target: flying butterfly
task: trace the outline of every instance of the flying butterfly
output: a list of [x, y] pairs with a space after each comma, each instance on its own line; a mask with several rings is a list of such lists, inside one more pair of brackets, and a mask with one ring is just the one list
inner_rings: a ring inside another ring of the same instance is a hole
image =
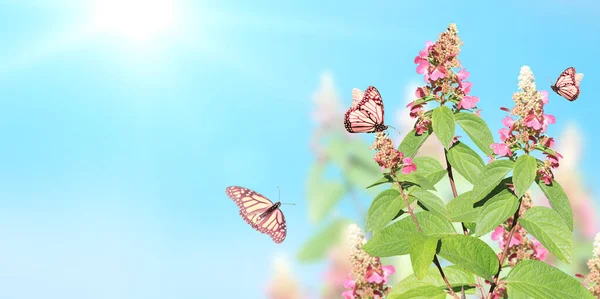
[[282, 243], [286, 237], [287, 228], [285, 218], [279, 207], [283, 204], [279, 201], [273, 204], [269, 199], [255, 191], [239, 186], [231, 186], [226, 188], [226, 193], [236, 204], [241, 209], [239, 213], [246, 222], [259, 232], [269, 235], [275, 243]]
[[570, 101], [575, 101], [578, 97], [580, 93], [579, 85], [583, 77], [583, 73], [576, 73], [575, 67], [570, 67], [563, 71], [557, 80], [555, 84], [551, 85], [551, 89], [558, 94], [566, 99]]
[[389, 126], [384, 125], [384, 108], [381, 96], [377, 89], [373, 86], [369, 86], [364, 93], [355, 87], [352, 91], [353, 102], [351, 108], [345, 113], [344, 122], [346, 130], [350, 133], [372, 133], [385, 131]]

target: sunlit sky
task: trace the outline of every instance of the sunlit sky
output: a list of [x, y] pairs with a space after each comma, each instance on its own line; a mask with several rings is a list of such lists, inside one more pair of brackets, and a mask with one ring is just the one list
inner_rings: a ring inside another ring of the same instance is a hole
[[[509, 106], [521, 65], [530, 65], [542, 89], [564, 69], [572, 65], [585, 74], [580, 98], [573, 104], [551, 93], [548, 111], [557, 116], [557, 124], [548, 131], [557, 135], [568, 122], [575, 122], [586, 137], [582, 168], [588, 185], [597, 192], [599, 183], [595, 171], [600, 165], [592, 150], [598, 146], [596, 127], [599, 38], [599, 5], [593, 1], [505, 1], [501, 3], [420, 2], [378, 1], [366, 5], [364, 1], [162, 1], [120, 0], [100, 1], [0, 0], [0, 83], [2, 110], [0, 121], [0, 232], [4, 240], [0, 250], [0, 296], [11, 298], [263, 298], [274, 255], [292, 257], [315, 228], [308, 223], [304, 189], [307, 172], [314, 158], [310, 150], [312, 97], [324, 72], [329, 72], [345, 106], [350, 104], [350, 89], [375, 85], [383, 95], [389, 117], [406, 104], [406, 87], [421, 83], [412, 60], [427, 40], [433, 40], [452, 22], [456, 22], [464, 44], [461, 60], [471, 73], [472, 93], [481, 99], [480, 106], [494, 133], [501, 127], [499, 106]], [[278, 246], [246, 225], [223, 190], [230, 185], [242, 185], [275, 199], [280, 185], [282, 201], [297, 203], [284, 208], [289, 230], [287, 241]], [[317, 292], [320, 267], [291, 263], [303, 285]], [[343, 199], [337, 213], [355, 217], [350, 199]]]

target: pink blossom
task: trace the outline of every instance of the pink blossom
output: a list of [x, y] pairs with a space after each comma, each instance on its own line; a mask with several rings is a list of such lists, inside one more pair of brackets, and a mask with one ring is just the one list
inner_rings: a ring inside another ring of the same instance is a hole
[[344, 280], [343, 284], [345, 288], [347, 288], [351, 289], [355, 287], [355, 281], [349, 276]]
[[458, 139], [462, 137], [463, 136], [454, 136], [452, 142], [452, 144], [455, 144], [458, 140]]
[[491, 162], [495, 161], [495, 157], [493, 156], [488, 156], [489, 160], [488, 159], [488, 164], [493, 163]]
[[553, 138], [551, 136], [550, 138], [546, 139], [543, 145], [549, 148], [555, 147], [554, 146], [555, 142]]
[[365, 275], [365, 279], [366, 277], [367, 282], [380, 284], [382, 283], [386, 284], [388, 280], [388, 277], [394, 273], [395, 273], [395, 268], [391, 265], [387, 266], [381, 266], [380, 270], [373, 268], [370, 265]]
[[416, 72], [419, 74], [426, 74], [427, 71], [430, 65], [428, 61], [426, 60], [420, 60], [418, 65], [416, 69]]
[[475, 107], [477, 102], [479, 102], [479, 101], [478, 97], [474, 96], [464, 96], [460, 101], [457, 107], [460, 109], [470, 109]]
[[416, 97], [418, 98], [422, 98], [426, 96], [426, 92], [424, 88], [422, 87], [418, 87], [415, 92]]
[[548, 92], [545, 90], [544, 90], [540, 92], [542, 96], [542, 101], [544, 105], [548, 103], [549, 99], [548, 96]]
[[459, 80], [461, 81], [465, 80], [469, 77], [470, 73], [466, 69], [461, 69], [457, 74]]
[[[411, 118], [415, 118], [418, 117], [419, 113], [423, 110], [423, 104], [415, 105], [413, 107], [414, 102], [409, 103], [410, 106], [410, 110], [409, 115]], [[407, 107], [409, 107], [408, 105]]]
[[479, 113], [483, 110], [481, 109], [477, 109], [474, 113], [475, 115], [481, 118], [481, 114]]
[[543, 132], [545, 132], [549, 124], [553, 124], [556, 122], [556, 118], [552, 115], [548, 114], [544, 114], [543, 116], [542, 131]]
[[544, 247], [537, 239], [533, 239], [532, 241], [533, 245], [533, 249], [534, 253], [538, 258], [538, 259], [542, 261], [545, 259], [548, 252], [548, 250], [544, 248]]
[[472, 82], [460, 81], [458, 82], [459, 88], [465, 95], [470, 93], [470, 91], [472, 87]]
[[345, 299], [353, 299], [355, 298], [354, 291], [352, 290], [347, 290], [343, 292], [342, 295], [344, 298]]
[[490, 148], [493, 149], [495, 154], [501, 156], [512, 156], [512, 153], [509, 147], [509, 146], [504, 143], [492, 143], [494, 144], [490, 145]]
[[538, 172], [540, 175], [540, 179], [547, 185], [551, 185], [552, 181], [553, 178], [551, 173], [546, 171], [540, 171]]
[[447, 71], [444, 67], [440, 66], [438, 66], [431, 72], [430, 77], [433, 81], [435, 81], [439, 79], [445, 78], [446, 74], [447, 76]]
[[532, 113], [525, 118], [525, 120], [526, 126], [535, 129], [533, 130], [538, 130], [542, 128], [542, 122], [538, 119], [539, 118]]
[[500, 136], [501, 141], [503, 141], [503, 142], [507, 140], [510, 134], [510, 132], [508, 128], [503, 128], [498, 131]]
[[[557, 156], [551, 154], [545, 153], [544, 153], [547, 157], [548, 161], [549, 161], [552, 168], [557, 168], [559, 165], [559, 161]], [[561, 154], [556, 153], [559, 155]], [[562, 156], [561, 157], [562, 159]]]
[[412, 172], [416, 171], [416, 165], [413, 163], [412, 158], [408, 157], [406, 157], [402, 159], [403, 166], [402, 169], [402, 173], [405, 174], [409, 174]]
[[497, 241], [501, 239], [505, 231], [503, 227], [502, 226], [498, 226], [492, 233], [491, 238], [492, 240]]
[[502, 124], [508, 128], [511, 128], [513, 125], [515, 121], [509, 116], [507, 116], [503, 119], [502, 120]]
[[418, 122], [415, 127], [415, 131], [417, 135], [421, 135], [426, 131], [428, 131], [428, 126], [430, 122], [429, 120], [424, 120], [419, 122]]
[[512, 114], [511, 110], [505, 107], [500, 107], [500, 110], [511, 113]]

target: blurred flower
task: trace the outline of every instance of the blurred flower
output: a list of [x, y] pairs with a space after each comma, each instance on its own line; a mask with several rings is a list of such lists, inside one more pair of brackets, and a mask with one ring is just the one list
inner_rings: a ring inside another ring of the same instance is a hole
[[587, 264], [590, 271], [585, 280], [584, 283], [591, 292], [596, 298], [600, 298], [600, 233], [598, 233], [595, 238], [593, 252], [593, 257], [588, 260]]
[[313, 101], [315, 105], [315, 109], [313, 110], [312, 117], [320, 128], [330, 128], [334, 126], [338, 126], [341, 121], [340, 115], [342, 115], [343, 108], [340, 102], [339, 97], [335, 88], [333, 77], [331, 73], [326, 72], [321, 75], [320, 85], [317, 91], [313, 95]]
[[[325, 287], [321, 296], [322, 299], [339, 299], [340, 293], [344, 292], [345, 288], [353, 288], [347, 286], [348, 273], [350, 273], [352, 269], [352, 264], [349, 259], [350, 253], [350, 247], [346, 245], [348, 238], [344, 238], [342, 242], [331, 249], [329, 255], [329, 261], [327, 269], [324, 276]], [[349, 235], [346, 231], [346, 235], [349, 236]]]
[[349, 240], [350, 252], [350, 259], [353, 266], [351, 273], [344, 284], [347, 290], [342, 293], [343, 297], [347, 299], [361, 299], [384, 298], [392, 288], [386, 285], [390, 275], [394, 274], [395, 270], [394, 266], [382, 266], [379, 257], [374, 257], [362, 250], [362, 246], [366, 243], [364, 235], [361, 229], [355, 224], [351, 224], [348, 229], [350, 236]]
[[274, 273], [272, 281], [267, 285], [267, 298], [272, 299], [299, 299], [304, 298], [301, 291], [299, 283], [296, 280], [291, 272], [289, 264], [289, 260], [281, 256], [277, 256], [274, 260]]

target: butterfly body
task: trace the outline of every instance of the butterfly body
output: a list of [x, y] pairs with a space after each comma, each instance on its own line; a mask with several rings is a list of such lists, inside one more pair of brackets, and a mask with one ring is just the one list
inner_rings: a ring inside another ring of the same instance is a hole
[[380, 94], [374, 86], [369, 86], [364, 93], [358, 89], [353, 89], [352, 92], [353, 103], [351, 108], [345, 113], [344, 121], [345, 129], [350, 133], [370, 133], [381, 132], [387, 130], [388, 126], [384, 124], [384, 111], [383, 102]]
[[269, 199], [257, 192], [240, 186], [231, 186], [226, 188], [226, 193], [236, 204], [240, 210], [239, 214], [251, 227], [260, 232], [269, 235], [275, 243], [281, 243], [286, 238], [287, 230], [285, 218], [282, 212], [279, 208], [281, 204], [280, 202], [272, 203]]
[[576, 73], [575, 67], [570, 67], [563, 71], [554, 84], [550, 86], [552, 90], [561, 96], [570, 101], [575, 101], [578, 97], [580, 93], [579, 86], [584, 74]]

